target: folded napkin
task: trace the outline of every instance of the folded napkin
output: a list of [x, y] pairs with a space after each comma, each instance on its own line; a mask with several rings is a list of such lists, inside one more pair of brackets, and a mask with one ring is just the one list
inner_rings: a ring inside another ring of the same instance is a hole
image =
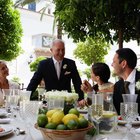
[[9, 118], [0, 118], [0, 124], [10, 123], [11, 119]]

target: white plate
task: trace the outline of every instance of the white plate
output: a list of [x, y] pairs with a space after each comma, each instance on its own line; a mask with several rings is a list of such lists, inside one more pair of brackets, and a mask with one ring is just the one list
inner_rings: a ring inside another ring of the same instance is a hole
[[6, 110], [2, 109], [0, 109], [0, 117], [4, 117], [7, 116], [8, 112], [7, 114]]
[[13, 132], [13, 128], [8, 126], [1, 126], [1, 128], [2, 128], [6, 131], [0, 132], [0, 137], [5, 136], [12, 133]]
[[[122, 120], [118, 120], [118, 124], [123, 125], [127, 124], [126, 123], [126, 121]], [[133, 120], [132, 125], [140, 125], [140, 121], [134, 121]]]
[[10, 123], [11, 119], [9, 118], [0, 118], [0, 124], [3, 124]]

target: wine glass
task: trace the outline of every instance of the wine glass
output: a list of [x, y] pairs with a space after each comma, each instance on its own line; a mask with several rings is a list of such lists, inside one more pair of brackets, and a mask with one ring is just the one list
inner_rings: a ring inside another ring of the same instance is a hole
[[96, 139], [100, 139], [99, 132], [99, 124], [103, 114], [103, 95], [101, 94], [93, 94], [92, 97], [91, 114], [91, 119], [95, 122], [96, 126]]
[[132, 121], [133, 121], [137, 118], [138, 114], [138, 104], [133, 102], [124, 102], [126, 103], [121, 103], [120, 109], [121, 117], [124, 118], [122, 119], [126, 121], [127, 132], [124, 138], [124, 140], [133, 140], [135, 136], [136, 135], [133, 135], [130, 131], [132, 127]]
[[26, 126], [25, 126], [27, 130], [28, 135], [27, 135], [26, 139], [28, 140], [28, 139], [32, 140], [33, 139], [31, 135], [30, 130], [31, 126], [35, 126], [34, 125], [37, 121], [37, 117], [40, 105], [41, 105], [41, 102], [39, 101], [27, 101], [23, 100], [25, 101], [20, 101], [20, 115], [22, 119], [25, 123]]
[[6, 108], [10, 110], [12, 114], [12, 117], [15, 117], [17, 113], [16, 112], [18, 108], [19, 98], [19, 91], [21, 90], [17, 89], [3, 89], [3, 91], [5, 95], [6, 104]]

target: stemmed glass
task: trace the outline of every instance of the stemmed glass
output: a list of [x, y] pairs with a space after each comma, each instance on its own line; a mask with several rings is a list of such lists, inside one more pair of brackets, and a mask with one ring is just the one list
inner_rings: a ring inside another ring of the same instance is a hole
[[33, 126], [34, 126], [34, 125], [37, 121], [37, 116], [39, 108], [41, 104], [41, 102], [37, 101], [21, 101], [20, 104], [20, 115], [22, 119], [25, 123], [27, 131], [28, 134], [26, 138], [27, 140], [30, 139], [30, 140], [33, 139], [30, 132], [30, 127]]
[[124, 140], [133, 140], [135, 137], [130, 131], [132, 127], [132, 121], [133, 121], [137, 118], [138, 114], [138, 104], [133, 102], [123, 102], [125, 103], [121, 103], [120, 110], [121, 116], [123, 119], [124, 120], [125, 120], [127, 124], [126, 123], [127, 131], [127, 132], [124, 138]]
[[3, 89], [4, 95], [5, 93], [6, 106], [7, 110], [9, 107], [13, 117], [17, 114], [14, 112], [18, 110], [17, 109], [19, 101], [19, 89]]
[[93, 120], [96, 124], [96, 139], [100, 139], [99, 134], [99, 127], [100, 119], [102, 118], [103, 112], [103, 95], [101, 94], [93, 94], [92, 97], [91, 114], [92, 121]]

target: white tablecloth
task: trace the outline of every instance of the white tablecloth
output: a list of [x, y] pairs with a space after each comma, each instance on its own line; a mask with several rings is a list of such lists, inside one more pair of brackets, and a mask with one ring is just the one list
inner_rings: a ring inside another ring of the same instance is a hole
[[[111, 133], [105, 134], [101, 134], [101, 136], [106, 138], [108, 138], [104, 140], [122, 140], [122, 139], [126, 133], [126, 128], [123, 126], [118, 126], [118, 129], [115, 131]], [[14, 132], [6, 136], [2, 137], [0, 137], [0, 140], [31, 140], [30, 138], [26, 139], [25, 139], [27, 136], [27, 134], [22, 135], [18, 135], [18, 137]], [[15, 120], [13, 120], [8, 124], [0, 124], [1, 125], [5, 125], [12, 126], [15, 130], [17, 126], [18, 127], [27, 131], [25, 126], [25, 122], [14, 119]], [[31, 137], [32, 135], [32, 140], [43, 140], [43, 138], [41, 132], [32, 126], [31, 128], [30, 126]], [[94, 136], [93, 138], [86, 137], [85, 140], [95, 140]], [[136, 136], [136, 140], [140, 140], [140, 134], [137, 134]]]

